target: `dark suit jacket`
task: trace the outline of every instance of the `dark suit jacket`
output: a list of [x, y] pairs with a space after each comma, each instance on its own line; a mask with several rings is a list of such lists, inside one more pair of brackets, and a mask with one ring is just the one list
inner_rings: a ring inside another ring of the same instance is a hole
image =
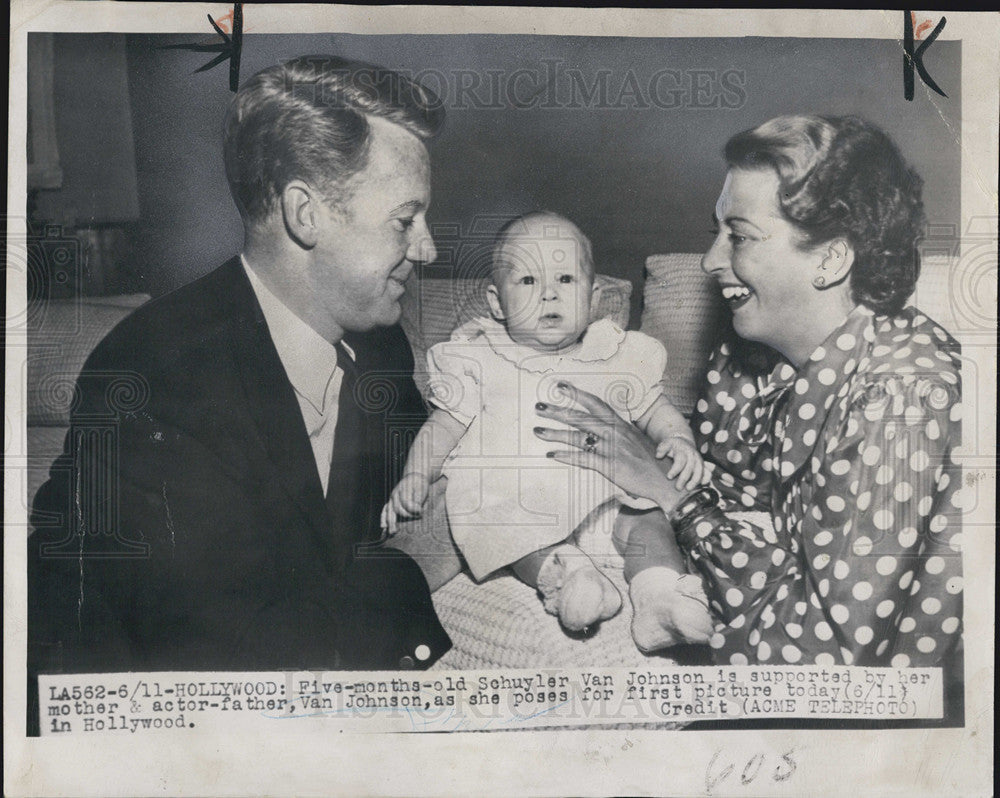
[[66, 448], [36, 498], [32, 520], [37, 530], [29, 539], [29, 671], [350, 669], [423, 667], [435, 661], [451, 644], [434, 613], [425, 579], [415, 563], [397, 550], [359, 545], [378, 538], [378, 515], [425, 410], [412, 380], [412, 354], [399, 326], [349, 338], [356, 353], [367, 440], [357, 523], [350, 529], [333, 530], [301, 413], [239, 259], [234, 259], [202, 279], [145, 306], [121, 323], [95, 350], [80, 376]]

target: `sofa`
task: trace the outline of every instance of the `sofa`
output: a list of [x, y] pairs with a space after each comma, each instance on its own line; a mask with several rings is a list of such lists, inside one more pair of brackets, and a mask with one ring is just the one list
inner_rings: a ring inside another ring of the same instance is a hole
[[[697, 652], [678, 649], [649, 657], [636, 650], [629, 633], [630, 609], [626, 600], [620, 613], [588, 637], [565, 635], [554, 616], [546, 614], [534, 590], [503, 571], [478, 584], [462, 572], [434, 592], [435, 607], [455, 646], [434, 667], [440, 669], [539, 667], [635, 666], [670, 663], [698, 656]], [[8, 469], [8, 477], [20, 473], [24, 478], [22, 493], [27, 508], [61, 447], [68, 427], [74, 381], [90, 351], [112, 327], [150, 297], [141, 294], [49, 302], [28, 308], [27, 421], [23, 469]], [[696, 402], [711, 341], [726, 315], [713, 280], [700, 271], [698, 254], [678, 253], [650, 256], [646, 262], [641, 319], [632, 326], [664, 342], [669, 355], [664, 381], [666, 394], [682, 412], [689, 413]], [[425, 353], [430, 346], [446, 339], [459, 323], [486, 312], [483, 278], [423, 279], [414, 271], [403, 300], [402, 325], [414, 351], [417, 385], [426, 392]], [[915, 296], [920, 308], [950, 331], [963, 328], [949, 298], [950, 263], [946, 255], [926, 258]], [[593, 312], [628, 328], [632, 283], [598, 274]], [[607, 539], [582, 539], [581, 544], [627, 596], [621, 560]], [[442, 557], [450, 550], [444, 513], [439, 501], [420, 521], [442, 546]], [[18, 451], [8, 446], [8, 457]]]

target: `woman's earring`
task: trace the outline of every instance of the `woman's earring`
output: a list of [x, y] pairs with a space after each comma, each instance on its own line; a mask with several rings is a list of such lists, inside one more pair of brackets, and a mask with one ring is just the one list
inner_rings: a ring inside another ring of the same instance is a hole
[[817, 288], [821, 288], [825, 286], [826, 282], [825, 278], [821, 275], [816, 277], [813, 281], [813, 285]]

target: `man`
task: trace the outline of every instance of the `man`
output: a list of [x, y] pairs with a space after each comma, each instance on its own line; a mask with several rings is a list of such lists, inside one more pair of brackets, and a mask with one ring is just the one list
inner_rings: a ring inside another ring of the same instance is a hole
[[425, 410], [412, 380], [413, 358], [398, 322], [403, 283], [416, 263], [437, 257], [424, 217], [429, 203], [429, 159], [424, 144], [444, 120], [435, 95], [394, 72], [337, 58], [303, 57], [256, 74], [238, 92], [227, 116], [224, 147], [227, 176], [246, 229], [243, 253], [196, 282], [140, 308], [98, 346], [84, 368], [64, 453], [36, 498], [29, 549], [29, 673], [69, 671], [239, 670], [427, 667], [451, 646], [434, 613], [426, 581], [414, 561], [396, 549], [377, 547], [378, 515]]

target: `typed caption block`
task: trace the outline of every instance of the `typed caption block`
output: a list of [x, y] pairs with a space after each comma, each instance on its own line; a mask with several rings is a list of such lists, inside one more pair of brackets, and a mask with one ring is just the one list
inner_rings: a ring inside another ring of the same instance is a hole
[[42, 735], [99, 734], [197, 733], [200, 729], [273, 728], [275, 723], [307, 723], [360, 732], [466, 731], [629, 724], [682, 724], [699, 720], [738, 720], [758, 718], [884, 720], [936, 719], [942, 717], [943, 697], [942, 674], [939, 668], [791, 667], [710, 667], [555, 669], [442, 672], [307, 672], [42, 675], [39, 684]]

